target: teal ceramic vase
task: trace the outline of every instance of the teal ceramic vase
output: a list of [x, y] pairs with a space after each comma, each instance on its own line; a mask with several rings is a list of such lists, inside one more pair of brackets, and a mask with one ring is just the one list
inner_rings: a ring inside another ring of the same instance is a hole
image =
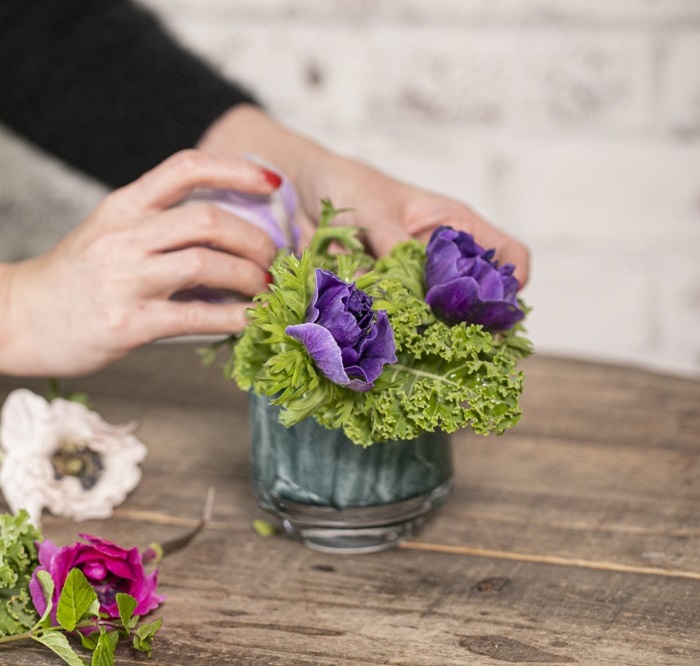
[[418, 531], [432, 511], [445, 501], [449, 493], [452, 474], [451, 443], [447, 434], [439, 432], [426, 434], [414, 440], [378, 443], [366, 448], [354, 444], [339, 430], [328, 430], [309, 418], [289, 429], [278, 422], [279, 409], [269, 403], [268, 398], [251, 392], [249, 396], [251, 436], [251, 454], [254, 488], [260, 505], [279, 516], [288, 534], [316, 550], [351, 553], [373, 552], [392, 548]]

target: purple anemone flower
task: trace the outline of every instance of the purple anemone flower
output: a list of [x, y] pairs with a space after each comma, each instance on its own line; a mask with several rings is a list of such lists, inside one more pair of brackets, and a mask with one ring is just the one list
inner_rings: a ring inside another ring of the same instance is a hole
[[286, 327], [286, 333], [303, 344], [321, 373], [333, 382], [356, 391], [369, 391], [382, 372], [385, 364], [396, 362], [395, 345], [392, 329], [385, 311], [373, 311], [372, 298], [353, 284], [348, 284], [327, 270], [316, 269], [316, 283], [315, 292], [307, 310], [305, 323]]
[[53, 598], [52, 618], [55, 622], [58, 601], [69, 573], [74, 568], [79, 568], [96, 591], [100, 604], [100, 612], [106, 613], [112, 618], [119, 618], [119, 612], [116, 600], [116, 593], [122, 592], [132, 596], [138, 601], [134, 612], [139, 615], [144, 615], [153, 610], [163, 601], [164, 597], [156, 594], [157, 582], [157, 570], [150, 574], [145, 572], [140, 551], [136, 548], [127, 550], [107, 540], [86, 534], [79, 534], [87, 543], [78, 542], [70, 546], [59, 547], [51, 541], [46, 539], [38, 543], [38, 554], [40, 566], [36, 568], [30, 582], [29, 588], [35, 608], [40, 615], [44, 613], [47, 605], [36, 572], [44, 570], [48, 572], [53, 580], [55, 587]]
[[501, 266], [493, 259], [495, 250], [485, 250], [476, 243], [472, 235], [443, 226], [434, 231], [427, 246], [426, 253], [425, 277], [427, 292], [425, 300], [438, 318], [450, 324], [465, 322], [471, 324], [481, 324], [486, 330], [497, 331], [509, 329], [525, 316], [517, 301], [518, 280], [513, 276], [514, 266], [508, 263]]

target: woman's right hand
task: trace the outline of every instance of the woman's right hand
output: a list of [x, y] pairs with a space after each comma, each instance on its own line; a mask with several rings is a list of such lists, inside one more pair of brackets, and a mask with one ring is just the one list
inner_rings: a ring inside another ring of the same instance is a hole
[[90, 216], [47, 254], [18, 263], [0, 265], [0, 373], [22, 375], [65, 376], [92, 372], [122, 357], [135, 348], [159, 338], [190, 334], [232, 334], [245, 327], [247, 302], [236, 303], [178, 302], [170, 299], [174, 293], [201, 285], [237, 292], [250, 297], [266, 288], [267, 271], [277, 249], [266, 233], [246, 222], [207, 203], [176, 206], [196, 188], [229, 189], [256, 195], [270, 195], [276, 187], [275, 175], [245, 159], [221, 160], [190, 150], [174, 155], [136, 181], [106, 196]]

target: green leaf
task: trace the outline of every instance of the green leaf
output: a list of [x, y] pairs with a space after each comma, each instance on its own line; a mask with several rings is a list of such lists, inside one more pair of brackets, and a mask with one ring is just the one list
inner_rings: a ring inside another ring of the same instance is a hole
[[162, 627], [162, 618], [157, 618], [155, 621], [139, 626], [134, 633], [133, 645], [136, 650], [146, 653], [148, 657], [152, 657], [153, 645], [152, 645], [156, 632]]
[[83, 616], [99, 618], [100, 616], [100, 604], [99, 600], [96, 596], [92, 602]]
[[88, 393], [83, 392], [72, 392], [67, 394], [65, 398], [66, 400], [79, 403], [89, 408], [90, 404]]
[[59, 382], [57, 378], [49, 378], [48, 381], [49, 386], [47, 398], [50, 402], [56, 398], [61, 397], [62, 393]]
[[73, 631], [80, 620], [94, 607], [94, 603], [97, 599], [96, 593], [87, 580], [83, 572], [74, 567], [69, 573], [60, 596], [57, 609], [57, 619], [60, 625], [68, 631]]
[[116, 600], [122, 625], [127, 629], [132, 626], [130, 623], [132, 619], [133, 613], [138, 604], [137, 600], [133, 596], [123, 593], [116, 593]]
[[97, 644], [94, 650], [92, 658], [92, 666], [114, 666], [115, 660], [115, 653], [119, 635], [117, 631], [106, 632], [102, 631], [97, 640]]
[[65, 635], [56, 631], [51, 631], [45, 633], [40, 636], [32, 636], [33, 639], [47, 647], [60, 657], [64, 662], [70, 666], [86, 666], [86, 662], [74, 652]]
[[100, 632], [94, 631], [87, 635], [81, 631], [78, 632], [82, 645], [87, 649], [93, 651], [96, 647]]
[[260, 536], [264, 537], [268, 537], [272, 536], [277, 533], [277, 528], [271, 523], [267, 521], [259, 519], [253, 520], [253, 527], [256, 533]]
[[58, 398], [66, 399], [64, 400], [80, 403], [87, 407], [90, 405], [88, 393], [82, 392], [78, 392], [64, 393], [61, 388], [59, 380], [56, 378], [49, 378], [48, 382], [49, 384], [49, 388], [47, 398], [50, 402]]

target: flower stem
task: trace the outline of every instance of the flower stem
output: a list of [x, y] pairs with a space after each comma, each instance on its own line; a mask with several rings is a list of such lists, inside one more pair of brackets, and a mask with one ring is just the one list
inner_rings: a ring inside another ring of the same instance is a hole
[[401, 372], [406, 372], [406, 373], [429, 378], [434, 379], [446, 384], [454, 386], [459, 386], [456, 382], [447, 379], [445, 376], [416, 369], [412, 367], [396, 363], [391, 366], [394, 371]]
[[11, 642], [20, 640], [31, 639], [34, 635], [34, 629], [18, 634], [14, 634], [0, 637], [0, 644], [10, 643]]
[[[52, 631], [57, 631], [64, 632], [65, 630], [62, 626], [58, 625], [46, 627], [37, 626], [25, 632], [0, 637], [0, 645], [16, 641], [31, 639], [45, 634]], [[96, 628], [102, 626], [110, 630], [119, 630], [126, 627], [119, 621], [108, 619], [103, 619], [92, 618], [83, 621], [75, 625], [75, 630], [83, 629]]]

